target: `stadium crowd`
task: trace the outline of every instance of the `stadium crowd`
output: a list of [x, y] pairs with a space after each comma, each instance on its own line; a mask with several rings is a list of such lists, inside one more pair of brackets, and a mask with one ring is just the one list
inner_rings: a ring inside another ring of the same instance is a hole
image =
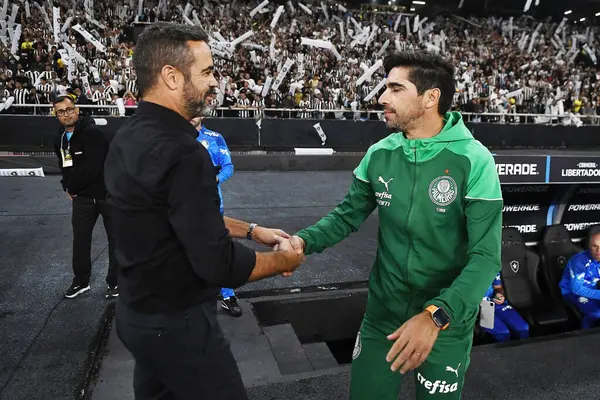
[[[279, 13], [277, 5], [270, 4], [252, 14], [258, 4], [234, 1], [177, 3], [164, 0], [115, 1], [59, 0], [52, 5], [59, 10], [58, 16], [48, 2], [10, 2], [0, 19], [2, 55], [0, 59], [0, 113], [34, 113], [33, 107], [7, 107], [7, 98], [14, 105], [50, 103], [57, 93], [71, 92], [83, 104], [99, 106], [89, 112], [102, 115], [132, 114], [132, 109], [102, 105], [135, 106], [139, 100], [135, 73], [131, 62], [135, 47], [131, 24], [137, 22], [173, 21], [201, 25], [211, 37], [220, 91], [212, 100], [213, 116], [378, 119], [380, 114], [367, 112], [382, 109], [376, 102], [384, 71], [375, 65], [387, 52], [396, 50], [424, 49], [444, 54], [456, 64], [456, 86], [453, 109], [476, 113], [499, 113], [507, 115], [474, 117], [487, 121], [520, 122], [512, 113], [547, 114], [534, 122], [573, 124], [587, 123], [600, 112], [600, 89], [594, 45], [598, 40], [595, 28], [569, 22], [536, 21], [530, 16], [507, 18], [466, 18], [450, 15], [422, 18], [415, 14], [383, 11], [348, 10], [333, 3], [306, 5], [289, 1]], [[304, 44], [302, 38], [328, 42], [334, 49]], [[232, 46], [230, 42], [250, 31], [253, 35]], [[49, 113], [50, 108], [36, 108], [36, 114]], [[283, 69], [288, 71], [282, 79], [276, 79]], [[273, 109], [296, 109], [292, 112], [268, 110]]]

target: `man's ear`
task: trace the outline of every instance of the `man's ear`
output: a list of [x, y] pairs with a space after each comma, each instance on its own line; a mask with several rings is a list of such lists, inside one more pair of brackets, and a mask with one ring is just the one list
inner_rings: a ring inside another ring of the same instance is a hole
[[437, 109], [441, 95], [441, 90], [438, 88], [434, 88], [426, 91], [425, 92], [423, 96], [424, 106], [426, 109], [435, 108]]
[[182, 76], [181, 72], [174, 67], [169, 65], [166, 65], [162, 68], [160, 76], [165, 85], [171, 90], [175, 90], [182, 85]]

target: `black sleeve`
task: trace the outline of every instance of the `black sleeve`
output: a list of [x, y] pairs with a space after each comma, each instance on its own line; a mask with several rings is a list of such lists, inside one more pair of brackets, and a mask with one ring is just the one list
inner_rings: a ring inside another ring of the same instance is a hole
[[61, 140], [62, 142], [62, 135], [57, 135], [59, 136], [55, 139], [54, 146], [55, 155], [57, 156], [58, 160], [58, 165], [61, 172], [62, 177], [60, 182], [63, 188], [63, 192], [67, 190], [66, 181], [67, 183], [65, 176], [64, 169], [62, 165], [62, 158], [60, 150], [62, 145]]
[[83, 153], [81, 159], [74, 161], [73, 169], [69, 176], [68, 192], [72, 195], [76, 195], [90, 186], [100, 178], [102, 174], [104, 166], [104, 161], [108, 151], [108, 141], [102, 132], [94, 126], [89, 126], [83, 133]]
[[203, 155], [199, 149], [182, 157], [174, 167], [170, 175], [168, 200], [170, 224], [186, 252], [193, 269], [209, 286], [237, 288], [246, 283], [256, 263], [256, 255], [254, 251], [231, 239], [219, 209], [218, 194], [213, 165], [207, 153]]

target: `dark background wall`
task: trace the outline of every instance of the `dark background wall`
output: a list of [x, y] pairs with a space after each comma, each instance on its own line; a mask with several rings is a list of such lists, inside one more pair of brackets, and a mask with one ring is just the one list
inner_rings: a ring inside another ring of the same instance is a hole
[[[364, 152], [370, 146], [391, 133], [381, 121], [351, 121], [284, 119], [262, 119], [260, 128], [254, 119], [222, 118], [206, 119], [205, 126], [222, 134], [233, 151], [240, 150], [258, 149], [280, 151], [302, 148], [329, 147], [338, 152]], [[492, 124], [480, 123], [467, 123], [475, 138], [491, 149], [540, 148], [549, 149], [554, 148], [587, 149], [600, 147], [600, 142], [597, 138], [598, 127], [594, 126], [571, 127], [565, 126]], [[39, 150], [52, 147], [53, 139], [58, 132], [59, 124], [55, 118], [38, 116], [9, 116], [0, 116], [0, 150], [21, 151]], [[97, 117], [108, 122], [103, 128], [109, 136], [114, 135], [128, 117]], [[327, 137], [324, 146], [314, 126], [319, 123]]]
[[[579, 239], [585, 236], [589, 225], [600, 222], [597, 217], [600, 207], [600, 152], [576, 150], [593, 150], [600, 146], [597, 136], [597, 127], [584, 126], [579, 128], [559, 126], [488, 124], [468, 124], [475, 137], [492, 150], [501, 182], [504, 201], [503, 225], [517, 227], [527, 242], [534, 243], [540, 240], [543, 227], [555, 223], [565, 223], [573, 238]], [[391, 133], [382, 122], [281, 119], [263, 119], [259, 127], [254, 119], [221, 118], [205, 120], [206, 127], [222, 133], [232, 151], [256, 149], [275, 151], [289, 151], [295, 148], [332, 148], [337, 152], [358, 152], [359, 154], [337, 154], [330, 156], [296, 156], [292, 154], [268, 154], [256, 155], [237, 153], [233, 156], [236, 170], [353, 170], [368, 147]], [[0, 151], [51, 152], [54, 138], [59, 134], [59, 123], [52, 117], [18, 116], [0, 116]], [[43, 167], [47, 174], [56, 168], [56, 159], [53, 155], [35, 156], [28, 157], [0, 156], [0, 168]], [[107, 123], [101, 127], [109, 137], [113, 136], [127, 118], [98, 117]], [[318, 122], [327, 136], [324, 146], [314, 126]]]

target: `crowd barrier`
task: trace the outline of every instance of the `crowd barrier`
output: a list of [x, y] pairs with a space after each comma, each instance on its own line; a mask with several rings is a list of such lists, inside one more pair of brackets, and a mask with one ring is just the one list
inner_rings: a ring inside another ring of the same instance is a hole
[[[331, 148], [338, 152], [365, 152], [368, 147], [391, 133], [382, 121], [324, 120], [298, 119], [275, 119], [209, 118], [204, 121], [207, 127], [222, 134], [232, 150], [260, 149], [275, 151], [291, 150], [295, 148], [307, 148], [324, 147]], [[586, 149], [598, 147], [597, 127], [585, 125], [580, 127], [553, 125], [522, 125], [466, 122], [475, 137], [490, 149], [531, 148], [559, 148]], [[59, 127], [58, 121], [53, 117], [45, 116], [22, 116], [0, 115], [0, 149], [15, 151], [36, 148], [51, 148]], [[128, 117], [96, 117], [108, 135], [114, 135]], [[315, 126], [320, 126], [326, 137], [323, 141]]]
[[[237, 117], [240, 110], [246, 113], [252, 118], [272, 117], [283, 118], [304, 118], [308, 114], [308, 118], [321, 119], [333, 119], [342, 114], [347, 119], [383, 120], [383, 110], [361, 109], [354, 111], [348, 109], [276, 108], [263, 107], [259, 108], [251, 107], [210, 107], [210, 117], [226, 118]], [[461, 111], [464, 120], [468, 122], [486, 122], [519, 124], [576, 125], [582, 124], [595, 125], [600, 125], [600, 116], [589, 114], [552, 114], [501, 112], [475, 112]], [[12, 104], [10, 114], [15, 115], [43, 116], [48, 115], [53, 106], [49, 104]], [[116, 105], [100, 106], [96, 104], [77, 105], [81, 109], [90, 110], [97, 115], [99, 110], [103, 110], [114, 117], [131, 115], [138, 106], [137, 105], [125, 106], [121, 109]]]

